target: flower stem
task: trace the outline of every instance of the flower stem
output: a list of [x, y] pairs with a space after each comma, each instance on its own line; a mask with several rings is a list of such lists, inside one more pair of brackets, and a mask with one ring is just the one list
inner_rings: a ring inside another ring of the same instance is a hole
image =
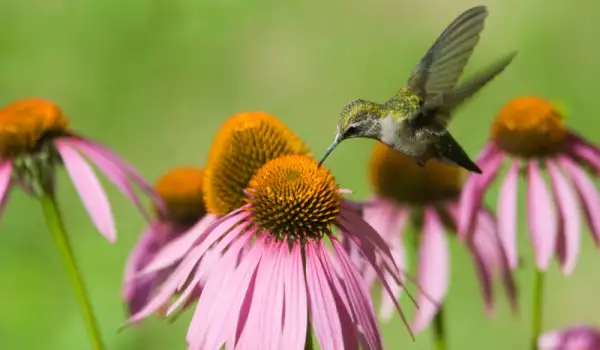
[[45, 218], [52, 235], [60, 254], [76, 296], [77, 301], [81, 309], [82, 315], [94, 350], [100, 350], [104, 349], [98, 325], [92, 309], [89, 296], [87, 294], [84, 283], [67, 236], [61, 215], [55, 198], [53, 194], [46, 191], [40, 198]]
[[438, 312], [434, 318], [433, 322], [433, 326], [434, 338], [435, 349], [440, 350], [446, 350], [447, 348], [445, 327], [444, 318], [444, 309], [441, 304]]
[[537, 269], [535, 273], [534, 288], [533, 300], [532, 307], [532, 327], [531, 350], [538, 350], [537, 341], [540, 335], [542, 327], [543, 299], [544, 277], [544, 273]]
[[310, 322], [309, 322], [306, 335], [305, 350], [314, 350], [312, 339], [312, 333], [310, 325]]

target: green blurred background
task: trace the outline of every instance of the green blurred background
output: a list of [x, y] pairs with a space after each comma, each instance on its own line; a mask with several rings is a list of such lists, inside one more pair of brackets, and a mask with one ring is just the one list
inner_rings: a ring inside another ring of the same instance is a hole
[[[319, 154], [331, 143], [339, 110], [347, 101], [359, 97], [382, 102], [396, 90], [434, 39], [455, 16], [472, 5], [487, 3], [491, 13], [481, 42], [467, 70], [466, 74], [515, 48], [520, 53], [509, 68], [456, 117], [451, 130], [473, 156], [483, 146], [496, 111], [511, 98], [524, 94], [538, 94], [563, 104], [568, 112], [568, 124], [591, 140], [599, 141], [598, 104], [598, 13], [600, 6], [592, 1], [470, 1], [333, 0], [329, 1], [221, 0], [101, 0], [91, 1], [55, 0], [3, 1], [0, 25], [0, 101], [3, 105], [21, 97], [48, 97], [62, 106], [77, 130], [116, 149], [152, 181], [170, 167], [183, 164], [202, 165], [214, 134], [227, 117], [239, 111], [261, 109], [279, 116]], [[40, 204], [16, 190], [0, 223], [0, 349], [89, 349], [75, 300], [41, 215]], [[120, 293], [124, 261], [144, 224], [139, 214], [117, 191], [107, 185], [118, 223], [119, 241], [111, 246], [94, 230], [73, 189], [62, 172], [60, 198], [77, 255], [86, 278], [108, 349], [184, 349], [188, 315], [172, 325], [152, 317], [140, 326], [116, 333], [125, 318]], [[450, 349], [526, 349], [529, 333], [529, 307], [533, 273], [530, 246], [523, 224], [519, 240], [525, 263], [517, 275], [521, 293], [521, 313], [512, 317], [500, 288], [497, 317], [488, 320], [485, 316], [471, 261], [461, 246], [452, 242], [452, 279], [447, 304]], [[580, 263], [572, 277], [562, 277], [554, 264], [548, 274], [545, 318], [546, 329], [578, 322], [600, 322], [598, 255], [586, 227]], [[343, 144], [327, 161], [342, 186], [356, 190], [355, 199], [369, 197], [365, 165], [374, 142], [354, 141]], [[430, 349], [430, 332], [423, 332], [413, 343], [398, 319], [382, 328], [387, 349]], [[495, 203], [495, 190], [488, 201]], [[411, 307], [404, 297], [405, 310]]]

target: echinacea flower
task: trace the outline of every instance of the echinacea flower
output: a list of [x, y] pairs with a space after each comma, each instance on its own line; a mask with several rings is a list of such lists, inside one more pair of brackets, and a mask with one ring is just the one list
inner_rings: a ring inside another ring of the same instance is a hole
[[[212, 160], [205, 170], [222, 175], [213, 179], [213, 186], [222, 192], [210, 190], [205, 182], [205, 202], [227, 204], [230, 211], [199, 236], [191, 247], [180, 247], [186, 252], [184, 258], [168, 246], [148, 265], [146, 271], [151, 272], [178, 261], [178, 265], [161, 287], [157, 296], [128, 321], [135, 322], [153, 313], [179, 292], [179, 296], [166, 313], [171, 313], [188, 300], [198, 282], [197, 265], [209, 249], [217, 253], [197, 303], [187, 336], [189, 349], [217, 349], [224, 345], [231, 349], [304, 349], [307, 337], [313, 329], [321, 348], [330, 349], [382, 349], [382, 342], [372, 303], [365, 283], [332, 228], [337, 227], [362, 254], [375, 264], [376, 256], [383, 257], [385, 270], [394, 277], [394, 283], [400, 283], [400, 274], [385, 243], [369, 225], [363, 221], [355, 204], [342, 199], [342, 192], [326, 167], [318, 167], [315, 159], [303, 154], [272, 156], [282, 145], [296, 142], [295, 134], [263, 133], [268, 128], [282, 128], [274, 119], [265, 122], [265, 128], [246, 131], [238, 146], [246, 153], [261, 144], [263, 166], [239, 166], [238, 160], [257, 159], [255, 151], [247, 159], [235, 152], [221, 153], [222, 160]], [[214, 142], [213, 146], [229, 150], [231, 144]], [[378, 264], [374, 267], [381, 277], [384, 273]], [[231, 179], [248, 179], [242, 190], [242, 183]], [[174, 253], [175, 259], [161, 253], [165, 251]], [[388, 281], [383, 281], [384, 288], [391, 291]], [[218, 200], [222, 193], [232, 194]], [[211, 154], [219, 154], [219, 150], [211, 150]]]
[[210, 148], [205, 169], [203, 182], [204, 202], [208, 214], [194, 227], [160, 251], [154, 260], [153, 269], [163, 268], [174, 263], [182, 258], [207, 228], [215, 225], [222, 218], [245, 204], [244, 199], [244, 191], [255, 172], [268, 161], [283, 155], [308, 154], [309, 150], [305, 143], [279, 120], [275, 117], [267, 113], [259, 111], [237, 113], [225, 121], [216, 135]]
[[[518, 255], [516, 245], [517, 217], [517, 191], [519, 174], [526, 178], [527, 211], [526, 219], [538, 270], [545, 271], [556, 251], [563, 274], [570, 274], [576, 265], [580, 246], [580, 205], [583, 209], [596, 244], [600, 244], [600, 193], [584, 169], [589, 165], [596, 173], [600, 172], [600, 149], [579, 137], [568, 128], [562, 116], [549, 102], [537, 97], [522, 97], [511, 101], [501, 109], [492, 127], [491, 140], [478, 157], [478, 163], [484, 175], [470, 176], [465, 185], [461, 200], [461, 216], [458, 230], [465, 233], [473, 223], [474, 215], [479, 209], [484, 195], [504, 164], [508, 162], [508, 169], [500, 189], [497, 212], [499, 236], [507, 254], [510, 267], [515, 268], [518, 264]], [[551, 192], [544, 179], [544, 173], [549, 175]]]
[[[203, 170], [192, 167], [178, 167], [172, 169], [161, 176], [155, 186], [156, 193], [163, 200], [165, 208], [161, 210], [155, 209], [155, 218], [141, 235], [136, 245], [132, 250], [126, 263], [124, 280], [123, 297], [127, 305], [129, 314], [132, 315], [140, 311], [157, 292], [157, 288], [168, 276], [171, 271], [167, 269], [144, 275], [140, 273], [162, 248], [195, 226], [206, 214], [202, 189], [204, 174]], [[203, 227], [206, 228], [207, 222], [203, 222]]]
[[[421, 289], [417, 299], [418, 308], [412, 326], [414, 332], [420, 332], [427, 326], [436, 314], [446, 295], [450, 281], [450, 261], [447, 231], [454, 232], [458, 218], [458, 201], [466, 171], [459, 167], [435, 162], [428, 163], [425, 167], [418, 166], [414, 160], [378, 142], [374, 148], [369, 169], [370, 180], [375, 196], [363, 205], [364, 218], [383, 238], [391, 248], [393, 257], [402, 270], [406, 270], [405, 251], [403, 240], [403, 229], [412, 222], [420, 233], [417, 238], [419, 243], [418, 260], [418, 279], [417, 284]], [[488, 312], [493, 312], [492, 279], [497, 274], [502, 274], [513, 302], [515, 295], [514, 286], [507, 271], [505, 259], [495, 231], [495, 220], [489, 212], [480, 208], [477, 213], [477, 222], [466, 247], [472, 255]], [[401, 290], [396, 289], [392, 299], [384, 292], [381, 299], [381, 317], [386, 320], [391, 316], [394, 302]], [[370, 264], [366, 263], [362, 271], [369, 286], [374, 285], [376, 275]]]
[[145, 213], [144, 207], [134, 189], [135, 184], [154, 198], [154, 192], [151, 187], [134, 168], [106, 147], [74, 133], [70, 128], [69, 121], [58, 106], [52, 102], [40, 99], [23, 99], [15, 102], [0, 110], [0, 203], [5, 204], [13, 185], [16, 184], [31, 194], [38, 196], [43, 192], [54, 192], [54, 168], [63, 163], [98, 231], [112, 243], [116, 240], [115, 225], [110, 205], [98, 179], [85, 157], [102, 171], [107, 177], [114, 184]]
[[578, 325], [563, 329], [550, 331], [540, 336], [538, 340], [538, 346], [540, 350], [600, 350], [600, 328], [588, 325]]

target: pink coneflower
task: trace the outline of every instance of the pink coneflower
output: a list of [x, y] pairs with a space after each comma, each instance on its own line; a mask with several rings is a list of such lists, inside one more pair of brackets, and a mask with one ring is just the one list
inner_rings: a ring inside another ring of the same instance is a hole
[[[524, 97], [513, 100], [501, 109], [492, 128], [491, 141], [480, 154], [478, 162], [484, 174], [468, 178], [461, 199], [460, 231], [468, 230], [487, 190], [504, 164], [508, 162], [508, 170], [502, 184], [498, 201], [498, 231], [512, 268], [518, 265], [518, 255], [516, 245], [517, 217], [517, 186], [520, 173], [526, 178], [527, 196], [527, 213], [526, 218], [537, 266], [541, 271], [547, 268], [553, 255], [557, 254], [563, 273], [570, 274], [576, 265], [580, 243], [580, 213], [579, 206], [583, 207], [591, 231], [597, 244], [600, 244], [600, 194], [584, 169], [584, 165], [588, 165], [596, 172], [600, 172], [600, 149], [583, 140], [568, 129], [560, 113], [545, 100], [535, 97]], [[543, 177], [544, 173], [549, 175], [550, 191]]]
[[[412, 324], [413, 332], [419, 332], [426, 328], [436, 315], [445, 298], [450, 281], [450, 260], [448, 244], [448, 232], [455, 232], [458, 215], [458, 199], [466, 172], [462, 168], [435, 162], [421, 168], [410, 158], [378, 142], [374, 148], [370, 166], [370, 179], [376, 197], [364, 204], [364, 218], [383, 238], [391, 248], [392, 256], [403, 271], [406, 267], [404, 255], [403, 231], [409, 223], [413, 223], [420, 233], [418, 237], [418, 285], [422, 290], [417, 299], [418, 308]], [[502, 274], [512, 302], [516, 304], [514, 285], [507, 268], [504, 256], [495, 232], [495, 220], [489, 212], [480, 208], [477, 214], [477, 222], [466, 246], [473, 258], [487, 309], [489, 313], [493, 312], [492, 280], [495, 275]], [[388, 319], [391, 315], [393, 301], [401, 294], [398, 288], [391, 298], [384, 292], [381, 299], [381, 318]], [[375, 273], [370, 264], [364, 264], [362, 271], [369, 286], [373, 286], [375, 281]]]
[[[156, 293], [158, 286], [170, 275], [171, 269], [164, 269], [153, 274], [141, 275], [140, 273], [162, 248], [168, 244], [192, 229], [203, 231], [215, 220], [214, 215], [206, 215], [206, 211], [203, 198], [203, 185], [204, 171], [193, 167], [177, 167], [169, 171], [160, 177], [155, 186], [155, 190], [166, 206], [163, 210], [156, 210], [155, 218], [141, 235], [136, 245], [131, 252], [126, 265], [124, 278], [123, 297], [127, 304], [129, 314], [132, 315], [140, 311]], [[210, 263], [209, 259], [203, 262]], [[201, 283], [198, 288], [201, 292]]]
[[154, 193], [150, 185], [129, 165], [106, 147], [76, 134], [69, 127], [69, 122], [58, 106], [49, 101], [38, 99], [26, 99], [12, 103], [0, 111], [0, 158], [0, 202], [6, 203], [12, 185], [16, 184], [31, 194], [39, 196], [43, 193], [54, 192], [54, 168], [60, 164], [64, 165], [97, 229], [112, 243], [116, 240], [115, 225], [108, 200], [94, 172], [85, 157], [96, 166], [131, 200], [145, 213], [144, 209], [134, 189], [135, 184], [153, 197]]
[[600, 330], [596, 327], [588, 325], [580, 325], [564, 329], [551, 331], [544, 334], [539, 338], [537, 344], [540, 350], [600, 350]]
[[[383, 276], [383, 271], [375, 261], [376, 255], [384, 258], [386, 271], [394, 276], [396, 281], [400, 280], [399, 271], [393, 262], [389, 248], [373, 229], [362, 220], [355, 206], [342, 200], [339, 188], [330, 172], [308, 156], [292, 155], [271, 160], [258, 170], [249, 183], [245, 205], [226, 216], [213, 228], [206, 231], [163, 285], [158, 296], [129, 321], [134, 322], [151, 313], [166, 302], [183, 285], [188, 284], [169, 311], [173, 311], [192, 291], [198, 279], [194, 269], [209, 247], [223, 255], [214, 263], [198, 302], [187, 336], [189, 349], [216, 349], [222, 346], [238, 349], [304, 349], [308, 323], [313, 329], [322, 349], [358, 349], [360, 345], [367, 349], [383, 349], [379, 328], [365, 283], [337, 237], [331, 231], [331, 226], [337, 226], [373, 265], [379, 276]], [[389, 282], [383, 281], [385, 288], [390, 291]]]
[[276, 117], [261, 111], [249, 111], [235, 114], [225, 121], [216, 135], [208, 154], [203, 182], [204, 202], [208, 213], [203, 220], [186, 234], [181, 236], [158, 253], [156, 261], [167, 261], [171, 264], [183, 258], [206, 228], [214, 224], [215, 220], [227, 215], [245, 204], [244, 191], [255, 172], [268, 161], [284, 155], [305, 155], [309, 153], [309, 149], [303, 141], [280, 121]]

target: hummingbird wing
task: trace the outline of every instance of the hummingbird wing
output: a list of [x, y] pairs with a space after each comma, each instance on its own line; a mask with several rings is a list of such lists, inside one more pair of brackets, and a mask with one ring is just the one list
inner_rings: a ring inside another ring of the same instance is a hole
[[440, 96], [440, 98], [437, 102], [441, 109], [449, 113], [451, 111], [466, 100], [473, 96], [474, 94], [499, 74], [512, 62], [517, 53], [516, 50], [504, 56], [496, 61], [485, 69], [479, 72], [472, 77], [458, 85], [455, 89]]
[[428, 101], [435, 101], [440, 95], [452, 90], [456, 84], [476, 45], [479, 40], [479, 36], [484, 27], [484, 23], [488, 13], [485, 6], [477, 6], [466, 11], [453, 20], [437, 39], [413, 71], [407, 83], [408, 87], [420, 96], [424, 104], [428, 106]]

